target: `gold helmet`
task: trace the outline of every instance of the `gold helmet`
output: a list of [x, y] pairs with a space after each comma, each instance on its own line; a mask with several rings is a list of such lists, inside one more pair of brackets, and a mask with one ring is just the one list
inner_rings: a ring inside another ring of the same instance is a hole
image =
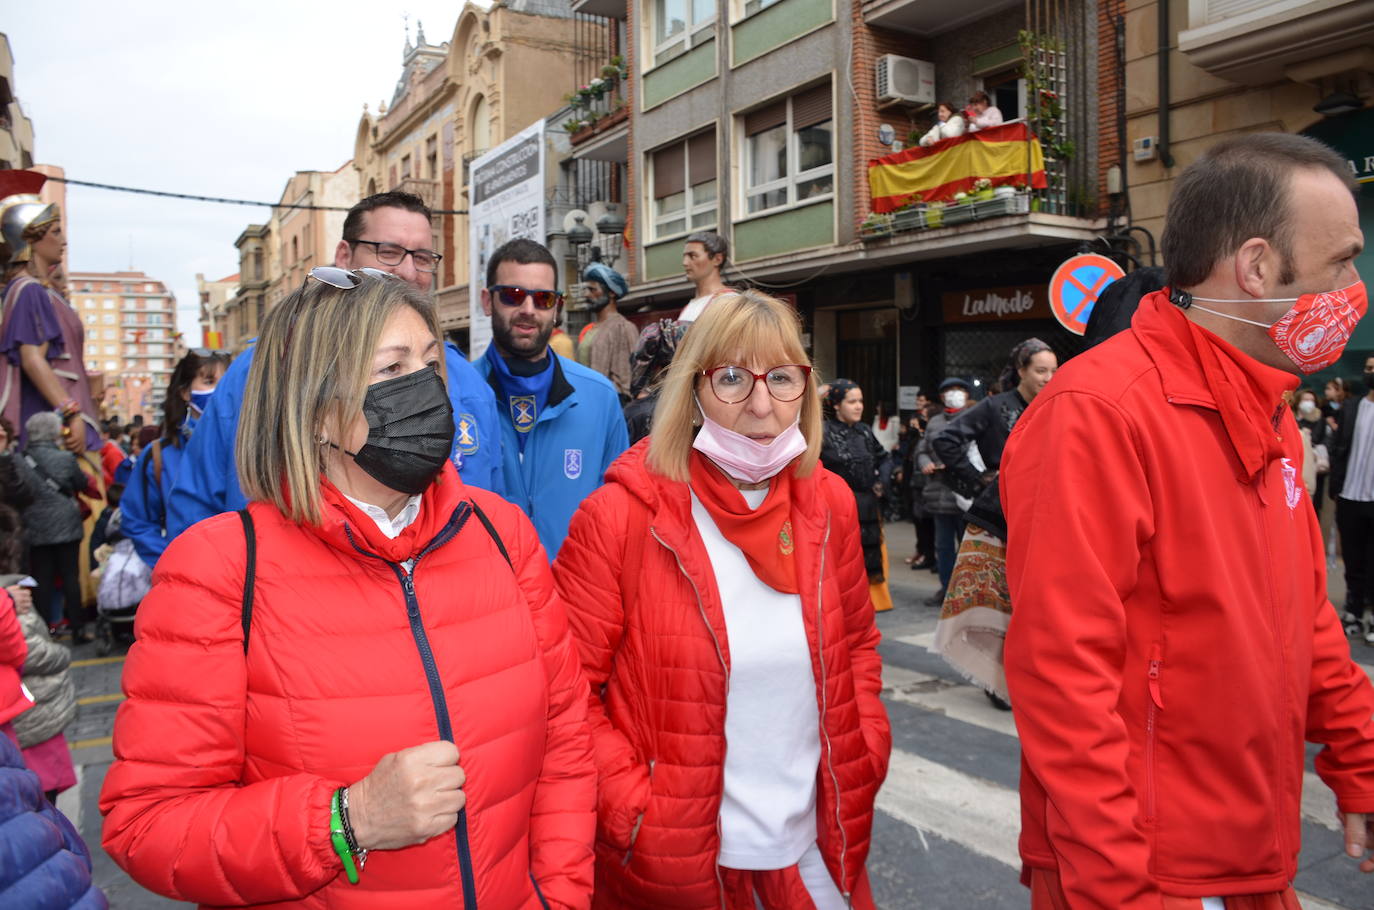
[[55, 204], [45, 204], [37, 194], [47, 178], [43, 174], [26, 170], [2, 170], [0, 174], [0, 234], [9, 250], [9, 264], [28, 262], [31, 252], [28, 242], [23, 235], [31, 228], [41, 227], [60, 221], [60, 208]]

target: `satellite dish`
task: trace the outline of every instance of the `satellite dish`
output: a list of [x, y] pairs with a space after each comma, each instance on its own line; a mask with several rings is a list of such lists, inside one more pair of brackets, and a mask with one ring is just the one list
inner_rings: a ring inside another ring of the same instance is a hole
[[883, 123], [878, 130], [878, 139], [880, 143], [886, 146], [892, 145], [896, 137], [896, 133], [894, 127], [889, 124]]
[[574, 229], [575, 225], [580, 224], [585, 224], [590, 216], [585, 210], [577, 209], [573, 209], [566, 214], [563, 220], [563, 227], [565, 233]]

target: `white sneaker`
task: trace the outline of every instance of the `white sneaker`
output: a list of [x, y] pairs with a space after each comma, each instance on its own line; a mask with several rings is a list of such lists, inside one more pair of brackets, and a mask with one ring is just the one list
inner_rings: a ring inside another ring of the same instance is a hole
[[1374, 618], [1367, 613], [1362, 621], [1363, 633], [1363, 639], [1367, 645], [1374, 645]]

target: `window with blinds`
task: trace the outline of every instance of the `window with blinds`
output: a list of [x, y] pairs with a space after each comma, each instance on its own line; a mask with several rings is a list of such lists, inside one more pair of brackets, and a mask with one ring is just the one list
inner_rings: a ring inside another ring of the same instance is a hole
[[746, 113], [740, 118], [743, 135], [744, 210], [746, 214], [756, 214], [833, 196], [834, 188], [833, 85], [828, 81], [803, 90], [789, 97]]
[[656, 241], [715, 227], [717, 223], [717, 136], [715, 128], [711, 128], [651, 153], [652, 197], [653, 202], [652, 239]]

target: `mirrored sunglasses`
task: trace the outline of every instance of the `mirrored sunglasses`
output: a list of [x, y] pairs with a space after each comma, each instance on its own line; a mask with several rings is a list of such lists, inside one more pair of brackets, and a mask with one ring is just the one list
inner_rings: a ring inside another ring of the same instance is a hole
[[530, 299], [536, 308], [547, 310], [564, 303], [564, 295], [558, 291], [550, 290], [539, 290], [527, 289], [519, 286], [503, 285], [494, 285], [488, 289], [492, 297], [505, 306], [513, 308], [521, 306], [526, 298]]

